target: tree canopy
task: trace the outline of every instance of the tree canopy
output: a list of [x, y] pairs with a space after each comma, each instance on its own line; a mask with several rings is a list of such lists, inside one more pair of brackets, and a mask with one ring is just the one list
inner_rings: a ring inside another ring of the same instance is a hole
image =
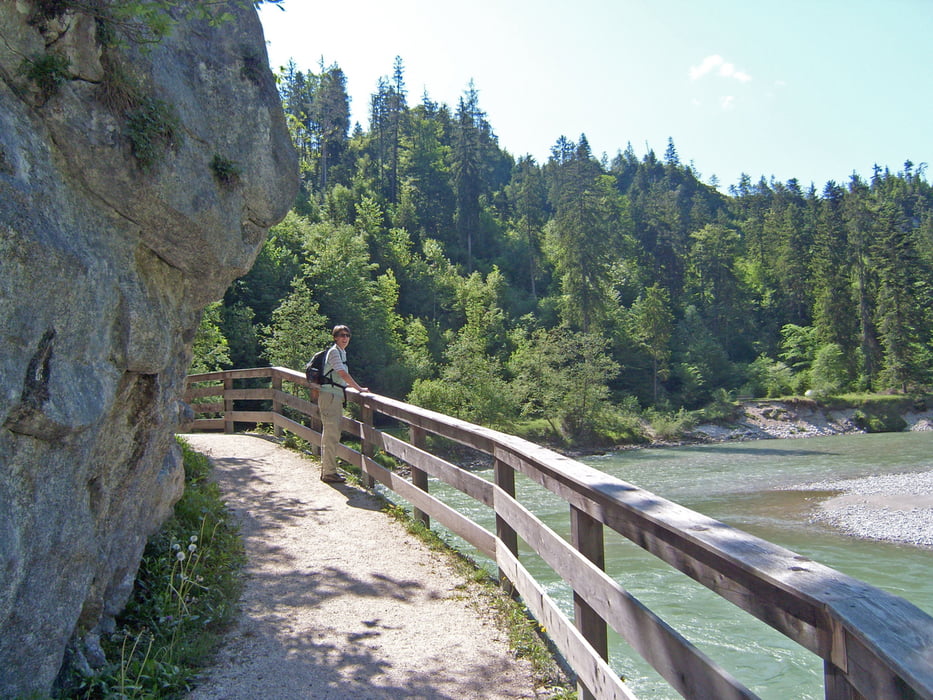
[[899, 173], [877, 166], [870, 179], [803, 187], [796, 179], [783, 183], [744, 176], [726, 192], [700, 180], [692, 166], [684, 166], [671, 137], [661, 160], [650, 150], [640, 159], [629, 144], [612, 158], [593, 156], [586, 138], [558, 137], [546, 163], [504, 151], [471, 83], [454, 109], [424, 97], [411, 106], [400, 58], [379, 82], [370, 102], [369, 125], [351, 125], [345, 75], [337, 65], [301, 71], [292, 63], [278, 75], [281, 97], [301, 163], [303, 186], [292, 215], [273, 229], [252, 271], [234, 284], [210, 319], [230, 344], [214, 357], [239, 367], [276, 363], [299, 368], [338, 322], [354, 328], [351, 362], [360, 381], [378, 391], [489, 424], [541, 417], [565, 435], [584, 435], [620, 405], [670, 410], [699, 408], [723, 393], [763, 396], [810, 389], [817, 392], [926, 390], [933, 382], [933, 193], [921, 167], [907, 161]]

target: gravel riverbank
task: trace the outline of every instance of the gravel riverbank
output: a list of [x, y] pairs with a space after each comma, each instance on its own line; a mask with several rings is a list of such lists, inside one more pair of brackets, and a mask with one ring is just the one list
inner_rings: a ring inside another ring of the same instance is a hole
[[840, 492], [820, 503], [812, 517], [813, 521], [825, 523], [857, 537], [933, 548], [933, 470], [927, 472], [877, 475], [841, 481], [814, 482], [798, 486], [799, 490]]
[[[794, 490], [837, 493], [819, 504], [811, 517], [814, 522], [821, 522], [857, 537], [933, 548], [933, 471], [917, 473], [877, 475], [848, 480], [815, 482], [796, 486]], [[804, 438], [863, 432], [852, 422], [852, 410], [827, 411], [808, 404], [774, 406], [771, 402], [746, 404], [744, 417], [734, 427], [698, 426], [694, 432], [699, 438], [713, 441]], [[933, 431], [933, 411], [904, 414], [908, 431]]]

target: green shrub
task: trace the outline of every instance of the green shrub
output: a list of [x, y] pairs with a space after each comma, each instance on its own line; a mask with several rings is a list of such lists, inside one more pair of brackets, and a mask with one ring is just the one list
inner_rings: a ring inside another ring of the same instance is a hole
[[901, 432], [907, 427], [907, 423], [899, 413], [889, 411], [879, 410], [875, 406], [875, 410], [864, 408], [857, 409], [854, 413], [852, 419], [857, 426], [869, 433], [896, 432]]
[[845, 353], [839, 345], [833, 343], [829, 343], [819, 347], [814, 358], [810, 371], [810, 387], [817, 395], [826, 396], [838, 393], [846, 386], [846, 376]]
[[796, 391], [799, 381], [794, 375], [793, 371], [783, 362], [772, 360], [765, 355], [760, 355], [747, 367], [747, 381], [739, 389], [740, 394], [773, 398], [792, 394]]
[[674, 413], [662, 412], [654, 410], [650, 410], [647, 415], [653, 433], [656, 439], [669, 442], [680, 440], [696, 423], [695, 418], [682, 408]]
[[725, 422], [733, 420], [738, 416], [740, 412], [739, 408], [727, 390], [720, 388], [713, 392], [712, 401], [706, 406], [698, 412], [697, 419], [706, 422]]

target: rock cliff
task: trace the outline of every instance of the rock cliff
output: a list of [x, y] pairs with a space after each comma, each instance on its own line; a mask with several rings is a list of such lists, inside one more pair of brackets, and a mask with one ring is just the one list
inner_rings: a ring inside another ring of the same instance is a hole
[[114, 1], [4, 0], [0, 4], [0, 697], [36, 696], [49, 692], [69, 644], [93, 657], [95, 637], [106, 630], [129, 596], [145, 541], [168, 516], [183, 487], [183, 471], [173, 435], [186, 410], [180, 399], [201, 310], [250, 268], [268, 228], [285, 215], [297, 190], [297, 165], [267, 59], [261, 27], [251, 3], [234, 0], [219, 5], [233, 16], [219, 23], [189, 16], [192, 5], [173, 8], [174, 30], [154, 43], [144, 26], [109, 13]]

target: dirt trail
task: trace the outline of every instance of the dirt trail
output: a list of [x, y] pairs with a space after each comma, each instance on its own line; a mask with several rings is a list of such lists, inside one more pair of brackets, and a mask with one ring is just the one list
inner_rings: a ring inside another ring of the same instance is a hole
[[225, 641], [215, 664], [190, 700], [278, 700], [295, 698], [372, 700], [403, 698], [425, 700], [537, 698], [530, 664], [509, 652], [507, 637], [492, 618], [472, 604], [472, 586], [452, 571], [450, 564], [406, 532], [401, 525], [379, 510], [378, 500], [364, 490], [348, 485], [328, 485], [319, 481], [319, 464], [260, 436], [197, 434], [184, 436], [192, 448], [211, 457], [224, 497], [240, 524], [249, 562], [240, 619]]

